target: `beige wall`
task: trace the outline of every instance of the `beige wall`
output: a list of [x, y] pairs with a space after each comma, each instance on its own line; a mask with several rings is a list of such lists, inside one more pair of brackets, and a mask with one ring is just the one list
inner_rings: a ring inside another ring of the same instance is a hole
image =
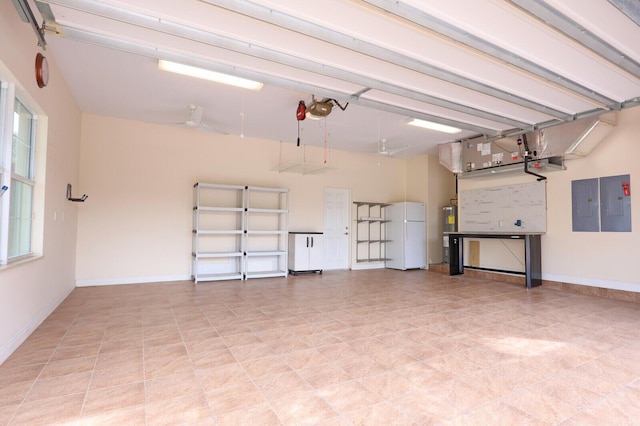
[[[617, 125], [613, 132], [585, 158], [566, 161], [566, 171], [543, 172], [547, 177], [547, 232], [542, 238], [542, 279], [640, 292], [640, 276], [635, 269], [640, 245], [640, 206], [636, 183], [640, 150], [640, 107], [617, 113]], [[582, 179], [619, 175], [631, 174], [631, 192], [632, 232], [572, 232], [571, 181]], [[498, 186], [535, 181], [534, 177], [516, 173], [507, 177], [465, 179], [460, 181], [460, 190], [483, 187]]]
[[59, 72], [54, 59], [49, 51], [43, 51], [49, 61], [51, 75], [49, 85], [42, 90], [37, 87], [34, 75], [34, 62], [36, 53], [41, 51], [37, 46], [37, 40], [30, 26], [20, 20], [11, 1], [0, 2], [0, 74], [17, 85], [18, 96], [36, 111], [40, 127], [48, 124], [47, 143], [38, 143], [36, 150], [38, 159], [41, 163], [40, 178], [44, 175], [46, 184], [36, 190], [36, 203], [45, 207], [35, 218], [35, 226], [43, 231], [42, 245], [36, 243], [36, 249], [44, 255], [38, 259], [0, 269], [0, 363], [4, 360], [49, 314], [75, 287], [75, 257], [77, 205], [69, 202], [65, 198], [67, 182], [78, 185], [78, 164], [80, 133], [80, 111]]
[[449, 204], [450, 200], [455, 197], [455, 175], [440, 165], [437, 157], [424, 155], [408, 159], [406, 165], [406, 200], [424, 202], [426, 206], [426, 223], [427, 245], [426, 261], [428, 265], [434, 263], [439, 263], [443, 262], [442, 253], [442, 206]]
[[[139, 123], [103, 117], [85, 116], [83, 120], [80, 190], [90, 196], [88, 202], [80, 206], [77, 270], [76, 278], [79, 285], [150, 281], [188, 278], [190, 264], [191, 188], [195, 181], [285, 187], [291, 190], [290, 230], [322, 230], [322, 200], [325, 187], [350, 188], [352, 201], [424, 201], [427, 205], [428, 263], [442, 262], [441, 235], [441, 209], [455, 194], [455, 180], [433, 157], [425, 156], [404, 160], [348, 153], [333, 149], [328, 157], [335, 171], [318, 175], [305, 175], [277, 172], [281, 146], [278, 142], [228, 137], [185, 129]], [[634, 154], [639, 150], [631, 142], [638, 133], [638, 110], [621, 112], [616, 130], [587, 158], [567, 162], [568, 171], [548, 173], [548, 232], [543, 238], [543, 277], [547, 279], [635, 290], [637, 281], [624, 259], [630, 262], [638, 233], [571, 233], [570, 186], [573, 179], [631, 173]], [[532, 181], [530, 176], [511, 175], [503, 178], [460, 180], [460, 189]], [[325, 153], [320, 149], [307, 148], [307, 161], [321, 163]], [[282, 144], [283, 156], [286, 160], [298, 158], [299, 153], [293, 144]], [[610, 271], [600, 265], [617, 265]]]
[[451, 204], [451, 200], [456, 197], [456, 181], [454, 174], [439, 164], [439, 159], [434, 156], [428, 156], [429, 168], [429, 173], [427, 177], [429, 184], [429, 200], [428, 213], [429, 219], [427, 232], [430, 237], [427, 242], [428, 244], [428, 263], [441, 263], [443, 260], [443, 218], [442, 207]]
[[[89, 194], [89, 199], [80, 208], [78, 228], [77, 285], [87, 285], [157, 281], [189, 278], [191, 257], [192, 187], [195, 182], [203, 182], [289, 188], [290, 192], [290, 230], [323, 231], [323, 197], [325, 187], [350, 189], [352, 201], [403, 201], [408, 187], [420, 198], [413, 201], [427, 201], [427, 156], [413, 161], [426, 163], [415, 173], [405, 174], [405, 161], [401, 158], [389, 158], [366, 154], [355, 154], [334, 149], [326, 153], [328, 163], [334, 170], [323, 174], [311, 175], [278, 172], [280, 161], [300, 160], [302, 147], [298, 148], [293, 144], [228, 136], [182, 128], [149, 124], [86, 114], [83, 118], [79, 191]], [[305, 156], [307, 163], [322, 164], [326, 154], [322, 148], [306, 147]]]

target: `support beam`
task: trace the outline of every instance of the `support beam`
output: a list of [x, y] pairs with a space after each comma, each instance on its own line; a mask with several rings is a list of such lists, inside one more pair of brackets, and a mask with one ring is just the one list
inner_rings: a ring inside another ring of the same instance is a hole
[[[575, 21], [549, 5], [543, 2], [532, 0], [509, 0], [519, 7], [570, 38], [587, 47], [603, 58], [623, 69], [640, 79], [640, 63], [634, 60], [626, 54], [582, 26]], [[640, 11], [640, 3], [636, 0], [635, 2], [636, 14]], [[633, 16], [632, 6], [628, 6], [629, 12]], [[640, 16], [635, 16], [637, 20]]]

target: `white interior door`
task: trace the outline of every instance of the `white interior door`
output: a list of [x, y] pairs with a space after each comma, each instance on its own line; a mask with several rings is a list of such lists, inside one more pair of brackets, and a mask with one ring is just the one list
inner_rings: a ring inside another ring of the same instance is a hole
[[349, 239], [350, 207], [350, 190], [339, 188], [325, 188], [324, 197], [324, 269], [328, 270], [339, 269], [348, 269], [349, 265]]

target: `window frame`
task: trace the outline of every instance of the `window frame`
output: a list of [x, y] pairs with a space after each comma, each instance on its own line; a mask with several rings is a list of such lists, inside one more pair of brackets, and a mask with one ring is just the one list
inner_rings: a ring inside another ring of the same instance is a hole
[[[37, 149], [38, 115], [34, 112], [35, 108], [21, 96], [16, 93], [16, 85], [0, 76], [0, 186], [8, 186], [8, 190], [0, 196], [0, 268], [10, 264], [36, 255], [35, 249], [36, 243], [36, 229], [34, 221], [35, 217], [38, 179], [36, 174], [38, 169], [37, 165]], [[28, 241], [22, 241], [29, 249], [11, 256], [9, 249], [10, 243], [11, 220], [10, 216], [11, 208], [11, 189], [13, 181], [17, 181], [31, 188], [31, 198], [29, 202], [30, 209], [29, 213], [29, 224]], [[12, 163], [14, 154], [13, 139], [14, 118], [16, 109], [16, 101], [29, 112], [31, 123], [29, 131], [28, 178], [14, 172]]]

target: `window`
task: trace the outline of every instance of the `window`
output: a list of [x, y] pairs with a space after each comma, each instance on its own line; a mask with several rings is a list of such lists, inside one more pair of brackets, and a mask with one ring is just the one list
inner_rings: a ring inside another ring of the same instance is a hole
[[15, 96], [15, 87], [9, 83], [3, 82], [0, 95], [0, 187], [5, 186], [10, 189], [0, 196], [0, 264], [4, 265], [12, 260], [33, 254], [33, 214], [35, 187], [35, 163], [36, 117], [23, 102]]

